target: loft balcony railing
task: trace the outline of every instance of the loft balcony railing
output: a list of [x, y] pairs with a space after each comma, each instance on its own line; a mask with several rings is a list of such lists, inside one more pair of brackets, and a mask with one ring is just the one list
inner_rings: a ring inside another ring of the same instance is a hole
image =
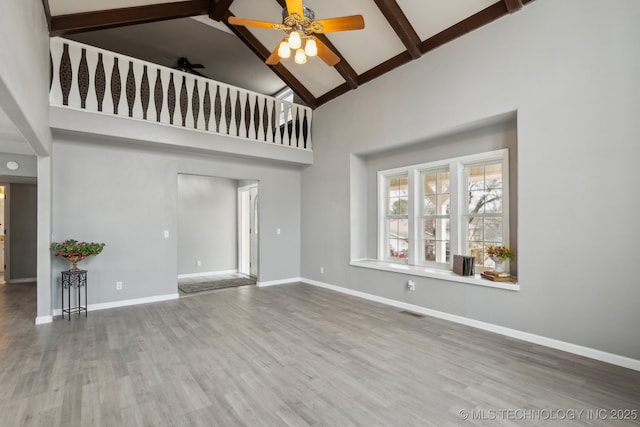
[[50, 105], [95, 112], [207, 132], [307, 150], [312, 148], [310, 135], [312, 112], [310, 108], [194, 75], [79, 43], [59, 38], [52, 38], [50, 45], [51, 60]]

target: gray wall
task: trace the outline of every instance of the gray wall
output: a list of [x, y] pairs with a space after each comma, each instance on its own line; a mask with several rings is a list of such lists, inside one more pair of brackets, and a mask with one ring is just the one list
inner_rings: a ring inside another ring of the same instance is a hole
[[[640, 359], [640, 342], [638, 335], [640, 290], [635, 265], [640, 224], [637, 220], [640, 147], [640, 122], [636, 116], [640, 108], [640, 52], [632, 40], [640, 40], [640, 2], [629, 0], [537, 0], [514, 13], [438, 49], [319, 108], [313, 113], [314, 164], [302, 172], [302, 276], [307, 278], [628, 357]], [[405, 291], [406, 275], [349, 266], [352, 236], [357, 239], [357, 251], [367, 251], [357, 221], [350, 209], [351, 197], [363, 204], [362, 196], [349, 191], [367, 189], [367, 183], [350, 181], [350, 171], [367, 169], [359, 160], [378, 151], [431, 140], [457, 133], [460, 127], [517, 110], [518, 178], [518, 269], [521, 291], [514, 292], [414, 276], [416, 292]]]
[[[0, 180], [4, 177], [37, 177], [37, 156], [32, 156], [5, 153], [0, 153]], [[18, 162], [19, 166], [18, 170], [13, 171], [7, 168], [6, 165], [8, 161], [14, 161]]]
[[28, 278], [35, 278], [37, 274], [37, 186], [33, 184], [10, 184], [9, 200], [10, 218], [9, 226], [10, 240], [9, 272], [10, 276], [9, 280], [23, 279]]
[[[367, 183], [365, 198], [363, 203], [351, 203], [351, 210], [359, 213], [358, 217], [363, 218], [365, 223], [360, 225], [365, 228], [364, 238], [367, 244], [366, 253], [355, 258], [377, 258], [377, 171], [468, 155], [506, 148], [509, 152], [510, 172], [509, 193], [510, 215], [511, 219], [509, 236], [510, 241], [505, 244], [517, 252], [517, 220], [518, 216], [517, 205], [517, 140], [515, 115], [506, 115], [499, 123], [479, 124], [472, 130], [468, 130], [445, 137], [440, 137], [421, 143], [377, 152], [368, 156], [361, 156], [365, 169], [361, 171], [351, 170], [350, 180], [361, 180]], [[517, 259], [510, 262], [512, 274], [517, 275]], [[358, 245], [352, 238], [351, 245]], [[356, 173], [364, 176], [355, 177]]]
[[[89, 304], [101, 303], [177, 293], [178, 225], [178, 174], [186, 174], [225, 177], [235, 180], [245, 178], [260, 180], [261, 186], [261, 198], [260, 281], [280, 280], [299, 277], [300, 253], [300, 171], [295, 167], [282, 164], [165, 150], [153, 150], [150, 146], [138, 148], [121, 144], [111, 144], [107, 138], [97, 141], [95, 137], [73, 140], [68, 137], [55, 137], [53, 147], [53, 233], [55, 242], [72, 237], [81, 240], [106, 242], [107, 246], [99, 256], [82, 261], [81, 266], [89, 270]], [[61, 270], [69, 267], [63, 260], [54, 259], [52, 275], [55, 306], [59, 308], [58, 285]], [[123, 280], [123, 289], [117, 292], [114, 284]], [[170, 231], [170, 239], [163, 238], [164, 229]], [[277, 227], [282, 229], [282, 235], [275, 234]]]
[[[237, 196], [238, 180], [205, 176], [178, 174], [178, 275], [186, 274], [232, 270], [237, 269], [238, 254], [237, 243]], [[197, 266], [197, 260], [201, 260], [201, 266]]]
[[38, 155], [46, 155], [50, 152], [51, 136], [49, 125], [49, 105], [48, 100], [49, 90], [49, 35], [42, 2], [38, 0], [23, 0], [19, 1], [2, 1], [0, 17], [0, 59], [0, 105]]

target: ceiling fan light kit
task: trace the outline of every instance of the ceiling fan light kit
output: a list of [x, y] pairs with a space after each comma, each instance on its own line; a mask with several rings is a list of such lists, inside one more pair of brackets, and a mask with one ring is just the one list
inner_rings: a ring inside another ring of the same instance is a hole
[[303, 64], [307, 62], [307, 57], [319, 56], [328, 66], [333, 66], [340, 61], [340, 57], [336, 54], [320, 40], [313, 35], [331, 32], [364, 29], [364, 18], [360, 15], [347, 16], [316, 21], [314, 12], [303, 5], [301, 0], [288, 0], [282, 14], [283, 18], [282, 23], [275, 23], [229, 16], [228, 23], [232, 25], [246, 26], [284, 31], [287, 35], [279, 44], [265, 62], [270, 65], [275, 65], [283, 58], [290, 58], [291, 50], [295, 50], [294, 63]]
[[307, 41], [305, 45], [305, 53], [306, 55], [311, 57], [316, 56], [318, 52], [317, 49], [317, 45], [315, 39], [313, 37], [308, 40]]
[[282, 41], [279, 46], [278, 53], [278, 55], [282, 58], [289, 58], [291, 55], [291, 50], [289, 45], [286, 41]]
[[294, 59], [295, 63], [299, 64], [301, 65], [306, 63], [307, 61], [307, 57], [303, 49], [302, 48], [298, 48], [296, 51], [295, 57]]
[[298, 49], [301, 47], [302, 43], [302, 39], [298, 31], [293, 31], [289, 34], [288, 41], [288, 45], [289, 45], [291, 49]]

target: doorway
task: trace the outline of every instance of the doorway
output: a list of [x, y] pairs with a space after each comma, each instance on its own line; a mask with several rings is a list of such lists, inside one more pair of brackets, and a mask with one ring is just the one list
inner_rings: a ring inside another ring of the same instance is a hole
[[[177, 262], [178, 266], [177, 287], [181, 296], [189, 296], [220, 289], [255, 285], [258, 277], [257, 210], [257, 196], [258, 182], [254, 180], [240, 180], [232, 178], [185, 174], [178, 174], [177, 191], [178, 198], [177, 211]], [[239, 219], [243, 204], [241, 200], [246, 200], [244, 210], [247, 227], [241, 227]], [[242, 267], [238, 254], [244, 252], [239, 248], [243, 243], [247, 253], [246, 260], [242, 259], [246, 269]], [[239, 230], [246, 230], [246, 240], [241, 241]]]
[[258, 278], [259, 262], [258, 250], [259, 230], [259, 190], [258, 183], [254, 183], [238, 188], [238, 269], [239, 273], [255, 278]]
[[4, 283], [5, 279], [5, 231], [6, 223], [5, 218], [9, 218], [5, 210], [7, 206], [5, 202], [5, 197], [7, 189], [3, 183], [0, 187], [0, 284]]
[[33, 322], [33, 315], [37, 313], [37, 183], [35, 178], [2, 176], [0, 184], [0, 252], [0, 300], [4, 302], [3, 310], [0, 310], [0, 316], [5, 323], [8, 319]]

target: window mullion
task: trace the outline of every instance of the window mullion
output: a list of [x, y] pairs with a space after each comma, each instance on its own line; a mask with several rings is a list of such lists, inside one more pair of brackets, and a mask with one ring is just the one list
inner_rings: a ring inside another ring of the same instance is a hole
[[502, 206], [503, 244], [509, 247], [511, 246], [510, 237], [510, 216], [509, 212], [510, 208], [510, 196], [509, 177], [510, 173], [509, 162], [509, 155], [508, 151], [505, 151], [502, 160]]
[[[451, 254], [463, 254], [463, 246], [462, 242], [464, 238], [465, 229], [464, 224], [464, 196], [465, 192], [462, 186], [464, 182], [463, 175], [463, 169], [459, 162], [451, 162], [449, 166], [450, 174], [450, 192], [451, 196], [450, 215], [451, 252]], [[453, 255], [450, 260], [451, 266], [453, 261]]]
[[414, 265], [416, 264], [419, 256], [418, 252], [419, 248], [418, 241], [418, 232], [419, 228], [416, 223], [417, 219], [418, 211], [420, 207], [418, 196], [419, 185], [417, 185], [418, 180], [417, 176], [417, 172], [414, 168], [408, 172], [409, 184], [408, 211], [409, 243], [409, 252], [408, 263]]
[[385, 248], [389, 231], [387, 225], [386, 218], [389, 188], [387, 177], [383, 173], [378, 173], [378, 240], [377, 244], [378, 250], [378, 259], [386, 259]]

